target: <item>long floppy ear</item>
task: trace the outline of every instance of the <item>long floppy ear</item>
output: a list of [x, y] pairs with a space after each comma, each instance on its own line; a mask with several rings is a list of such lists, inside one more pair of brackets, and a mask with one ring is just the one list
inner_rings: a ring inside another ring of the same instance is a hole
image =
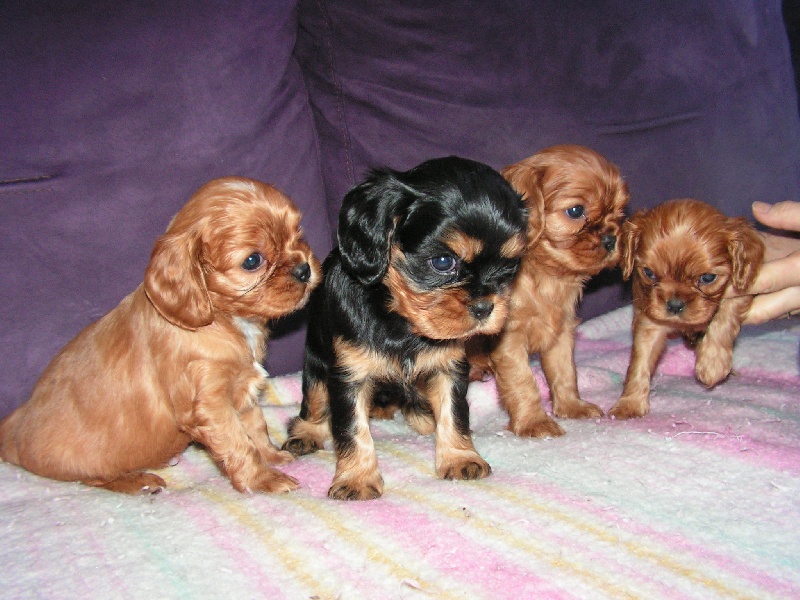
[[524, 161], [504, 167], [500, 172], [502, 176], [506, 179], [515, 191], [521, 195], [528, 213], [528, 225], [527, 242], [529, 250], [536, 244], [544, 231], [545, 221], [545, 205], [542, 186], [543, 169], [528, 165]]
[[206, 288], [205, 279], [199, 260], [199, 238], [185, 232], [164, 234], [156, 242], [145, 274], [144, 287], [147, 296], [160, 315], [172, 324], [188, 330], [195, 330], [212, 322], [213, 314], [211, 302]]
[[619, 239], [620, 245], [620, 266], [622, 270], [623, 278], [626, 280], [630, 278], [634, 267], [636, 251], [641, 237], [642, 222], [644, 213], [640, 211], [624, 222], [621, 228]]
[[369, 286], [380, 281], [388, 268], [391, 242], [397, 221], [402, 214], [403, 208], [414, 194], [413, 190], [400, 181], [395, 173], [389, 170], [372, 171], [368, 179], [349, 191], [344, 198], [339, 217], [338, 234], [338, 243], [344, 267], [363, 284]]
[[765, 251], [763, 242], [756, 232], [743, 217], [728, 218], [728, 250], [732, 259], [732, 282], [737, 290], [746, 291], [754, 282], [761, 268]]

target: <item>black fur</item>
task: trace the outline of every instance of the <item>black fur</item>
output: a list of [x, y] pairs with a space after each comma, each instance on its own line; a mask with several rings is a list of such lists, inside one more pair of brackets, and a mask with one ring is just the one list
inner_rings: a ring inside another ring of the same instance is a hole
[[[471, 299], [507, 292], [519, 267], [519, 258], [500, 257], [500, 248], [513, 236], [524, 236], [527, 218], [521, 198], [497, 172], [483, 164], [456, 157], [430, 160], [409, 171], [376, 170], [345, 196], [339, 217], [338, 245], [324, 262], [324, 281], [312, 294], [308, 307], [309, 321], [303, 377], [304, 398], [299, 420], [329, 418], [335, 450], [340, 457], [352, 450], [356, 385], [348, 382], [333, 353], [336, 338], [402, 363], [404, 372], [410, 374], [421, 351], [463, 348], [463, 339], [431, 339], [415, 334], [407, 320], [389, 308], [391, 293], [384, 283], [392, 247], [402, 250], [405, 261], [400, 274], [417, 289], [463, 288]], [[409, 411], [430, 415], [432, 410], [423, 392], [429, 372], [414, 380], [408, 376], [400, 381], [374, 381], [373, 406], [400, 406]], [[471, 262], [461, 261], [453, 273], [444, 275], [431, 268], [430, 259], [447, 251], [441, 238], [454, 229], [482, 242], [485, 249]], [[469, 413], [466, 398], [469, 368], [463, 354], [451, 371], [453, 416], [457, 432], [469, 437]], [[307, 399], [310, 388], [321, 383], [327, 386], [330, 402], [327, 414], [310, 415]], [[291, 425], [286, 448], [298, 454], [317, 448], [294, 438]]]

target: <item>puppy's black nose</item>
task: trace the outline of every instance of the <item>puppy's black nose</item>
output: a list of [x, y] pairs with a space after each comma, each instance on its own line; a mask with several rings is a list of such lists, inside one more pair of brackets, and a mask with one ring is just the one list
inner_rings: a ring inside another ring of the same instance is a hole
[[686, 304], [682, 299], [678, 298], [672, 298], [667, 301], [666, 305], [668, 312], [677, 315], [681, 314], [685, 310]]
[[617, 239], [615, 235], [607, 234], [602, 236], [601, 243], [604, 248], [607, 252], [612, 252], [615, 248]]
[[311, 273], [311, 269], [309, 263], [301, 263], [295, 267], [292, 271], [292, 276], [298, 281], [302, 283], [306, 283], [310, 279]]
[[487, 300], [480, 300], [469, 306], [469, 311], [475, 319], [482, 321], [489, 317], [493, 310], [494, 304]]

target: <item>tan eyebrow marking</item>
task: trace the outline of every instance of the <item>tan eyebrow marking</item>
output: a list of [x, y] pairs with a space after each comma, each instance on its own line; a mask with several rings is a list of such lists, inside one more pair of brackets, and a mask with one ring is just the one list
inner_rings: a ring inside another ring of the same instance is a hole
[[469, 262], [473, 261], [484, 249], [484, 242], [459, 231], [452, 231], [445, 236], [443, 241], [453, 252], [456, 255], [464, 261]]
[[524, 253], [526, 249], [526, 243], [524, 238], [520, 235], [515, 235], [505, 242], [501, 248], [500, 252], [503, 257], [506, 258], [512, 259], [521, 257]]

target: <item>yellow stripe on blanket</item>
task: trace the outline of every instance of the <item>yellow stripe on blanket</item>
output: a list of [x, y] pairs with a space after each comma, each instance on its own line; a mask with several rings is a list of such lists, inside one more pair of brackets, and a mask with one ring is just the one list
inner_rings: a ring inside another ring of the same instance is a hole
[[373, 543], [365, 536], [357, 530], [347, 527], [336, 517], [329, 504], [321, 503], [316, 499], [303, 497], [299, 495], [292, 495], [290, 499], [307, 511], [315, 516], [337, 535], [340, 540], [345, 540], [365, 550], [371, 561], [383, 565], [398, 582], [414, 582], [414, 588], [424, 592], [432, 597], [446, 599], [446, 598], [461, 599], [468, 590], [457, 595], [453, 595], [433, 582], [422, 579], [419, 574], [406, 568], [395, 560], [381, 547]]
[[485, 487], [482, 491], [495, 495], [522, 507], [546, 515], [552, 519], [560, 521], [591, 535], [604, 542], [615, 545], [624, 547], [630, 554], [650, 561], [685, 578], [722, 593], [729, 597], [746, 600], [753, 596], [727, 586], [719, 581], [711, 579], [701, 574], [695, 569], [681, 564], [674, 558], [657, 550], [644, 547], [629, 540], [622, 539], [608, 530], [583, 520], [579, 520], [550, 506], [532, 501], [530, 497], [521, 495], [518, 491], [510, 487], [494, 483]]
[[[532, 538], [518, 535], [512, 531], [498, 529], [496, 524], [473, 517], [469, 520], [469, 524], [479, 530], [482, 535], [496, 539], [530, 555], [534, 555], [542, 561], [562, 571], [568, 571], [578, 578], [582, 579], [591, 585], [593, 589], [605, 591], [610, 597], [622, 597], [630, 599], [646, 598], [650, 596], [637, 596], [627, 589], [621, 588], [599, 574], [582, 568], [576, 563], [565, 558], [559, 548], [550, 548], [543, 544], [536, 544]], [[464, 513], [462, 508], [436, 500], [428, 495], [415, 492], [405, 488], [391, 490], [395, 493], [459, 522], [464, 524]]]
[[[286, 571], [291, 573], [296, 582], [301, 582], [316, 593], [326, 597], [333, 598], [337, 597], [337, 591], [326, 587], [315, 577], [312, 571], [304, 567], [308, 565], [307, 558], [291, 552], [284, 544], [267, 544], [271, 549], [273, 554], [281, 563]], [[269, 540], [275, 537], [274, 529], [266, 527], [249, 513], [245, 508], [243, 503], [232, 501], [225, 496], [207, 488], [198, 489], [201, 494], [224, 509], [229, 514], [235, 518], [243, 527], [265, 540]]]

